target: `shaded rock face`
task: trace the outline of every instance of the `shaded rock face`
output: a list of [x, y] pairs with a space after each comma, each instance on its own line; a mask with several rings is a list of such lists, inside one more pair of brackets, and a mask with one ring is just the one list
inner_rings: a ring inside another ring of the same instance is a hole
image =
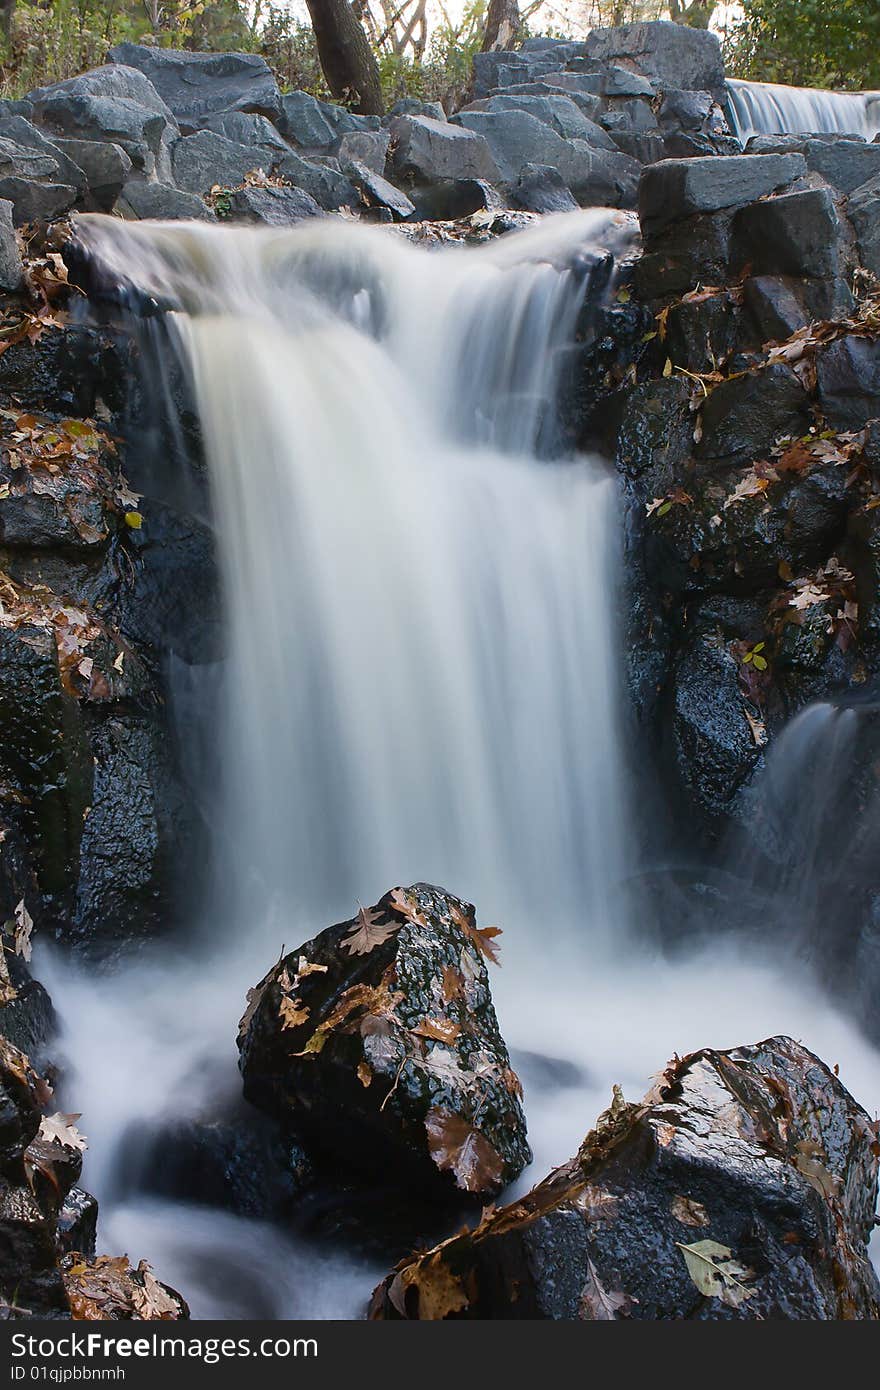
[[237, 53], [200, 53], [142, 46], [124, 42], [111, 50], [109, 56], [112, 63], [139, 70], [150, 82], [184, 129], [199, 129], [212, 115], [227, 111], [252, 112], [275, 120], [281, 111], [281, 100], [277, 85], [265, 60], [256, 55]]
[[494, 1015], [483, 952], [491, 953], [491, 936], [477, 931], [473, 908], [439, 889], [423, 885], [393, 890], [353, 920], [331, 927], [280, 961], [252, 992], [239, 1037], [245, 1098], [345, 1166], [377, 1176], [389, 1169], [417, 1191], [491, 1197], [514, 1178], [530, 1159], [518, 1084]]
[[629, 1106], [618, 1093], [575, 1157], [514, 1204], [486, 1213], [479, 1226], [403, 1263], [374, 1293], [371, 1315], [377, 1318], [488, 1318], [612, 1320], [796, 1320], [877, 1319], [880, 1315], [880, 1285], [866, 1253], [877, 1192], [877, 1129], [832, 1073], [800, 1044], [782, 1037], [727, 1052], [704, 1050], [672, 1062], [641, 1104]]
[[596, 63], [611, 63], [650, 79], [655, 85], [711, 92], [716, 99], [723, 96], [725, 76], [719, 41], [715, 33], [661, 21], [592, 30], [586, 39], [585, 48], [586, 57]]

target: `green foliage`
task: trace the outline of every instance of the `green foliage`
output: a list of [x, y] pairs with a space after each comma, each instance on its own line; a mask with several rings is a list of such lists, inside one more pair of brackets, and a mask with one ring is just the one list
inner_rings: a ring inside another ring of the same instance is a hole
[[749, 79], [855, 90], [880, 88], [880, 5], [877, 0], [742, 0], [743, 18], [730, 31], [725, 41], [725, 57], [730, 75]]

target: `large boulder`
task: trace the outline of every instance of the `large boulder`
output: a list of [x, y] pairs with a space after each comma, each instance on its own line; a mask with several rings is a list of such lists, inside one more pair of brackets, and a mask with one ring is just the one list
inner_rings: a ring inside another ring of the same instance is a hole
[[75, 189], [79, 198], [87, 192], [87, 179], [83, 168], [74, 155], [64, 148], [63, 142], [50, 138], [21, 115], [3, 113], [0, 117], [0, 137], [20, 146], [52, 159], [56, 167], [51, 177], [56, 182], [71, 186]]
[[880, 174], [855, 189], [849, 197], [847, 205], [848, 215], [856, 235], [860, 261], [862, 265], [876, 275], [880, 276]]
[[243, 181], [246, 174], [258, 168], [268, 168], [274, 156], [273, 152], [236, 143], [213, 131], [203, 130], [174, 142], [171, 155], [173, 179], [178, 188], [191, 194], [204, 195], [214, 186], [235, 187]]
[[876, 1320], [880, 1315], [880, 1286], [867, 1254], [877, 1192], [877, 1128], [832, 1072], [801, 1044], [781, 1036], [728, 1051], [702, 1050], [671, 1062], [641, 1104], [627, 1104], [619, 1091], [575, 1156], [514, 1204], [486, 1213], [479, 1225], [403, 1262], [373, 1294], [372, 1317], [382, 1319], [475, 1318], [617, 1320]]
[[167, 185], [138, 178], [128, 179], [121, 191], [115, 209], [122, 217], [131, 219], [182, 220], [216, 221], [215, 213], [200, 196]]
[[88, 193], [86, 203], [90, 210], [111, 212], [132, 170], [132, 160], [121, 146], [111, 142], [101, 142], [58, 137], [55, 143], [57, 148], [80, 168], [85, 176]]
[[385, 1175], [426, 1193], [493, 1196], [530, 1161], [518, 1079], [512, 1070], [491, 1002], [485, 956], [492, 954], [492, 931], [477, 930], [473, 908], [440, 889], [417, 885], [389, 892], [373, 908], [360, 910], [356, 918], [329, 928], [279, 961], [252, 992], [238, 1040], [246, 1098], [349, 1170]]
[[757, 371], [730, 377], [710, 392], [702, 408], [702, 436], [694, 451], [701, 458], [729, 467], [765, 457], [781, 437], [797, 437], [805, 433], [809, 422], [809, 401], [803, 386], [794, 371], [783, 362], [774, 362]]
[[750, 265], [755, 274], [781, 275], [831, 279], [841, 276], [846, 268], [845, 248], [842, 244], [842, 227], [831, 191], [827, 188], [810, 188], [763, 199], [737, 211], [732, 224], [732, 257], [734, 270]]
[[817, 358], [819, 397], [824, 416], [832, 428], [843, 430], [861, 430], [869, 419], [880, 417], [880, 342], [872, 338], [853, 335], [844, 335], [825, 347]]
[[309, 194], [298, 188], [269, 186], [247, 186], [233, 192], [229, 199], [227, 216], [232, 220], [245, 223], [272, 226], [290, 226], [307, 218], [322, 216], [322, 209]]
[[461, 117], [475, 111], [500, 112], [518, 110], [523, 111], [550, 127], [558, 135], [566, 139], [580, 139], [601, 149], [616, 150], [615, 143], [602, 126], [591, 120], [571, 98], [563, 93], [531, 94], [519, 95], [515, 93], [509, 94], [500, 94], [476, 101], [461, 109], [453, 120], [460, 124], [465, 124]]
[[349, 175], [343, 172], [339, 162], [332, 158], [307, 159], [291, 150], [274, 159], [272, 165], [274, 173], [307, 194], [325, 211], [335, 211], [342, 207], [356, 207], [359, 201], [355, 183]]
[[[497, 182], [502, 177], [484, 135], [461, 126], [421, 116], [402, 116], [394, 119], [390, 126], [392, 142], [390, 156], [393, 167], [399, 177], [409, 182], [430, 184], [448, 180], [475, 179]], [[546, 129], [536, 122], [540, 131]]]
[[806, 173], [805, 159], [799, 154], [779, 154], [669, 160], [647, 167], [642, 172], [639, 190], [639, 214], [643, 232], [653, 237], [670, 224], [695, 215], [751, 203], [785, 186]]
[[121, 145], [137, 168], [149, 174], [157, 169], [165, 171], [165, 148], [178, 129], [174, 116], [146, 77], [134, 68], [110, 65], [30, 93], [33, 104], [33, 120], [47, 131], [71, 138], [111, 142]]
[[716, 33], [662, 21], [592, 29], [585, 42], [586, 57], [595, 63], [616, 65], [647, 77], [657, 86], [708, 91], [717, 99], [722, 99], [725, 91], [725, 72], [719, 39]]
[[110, 62], [138, 70], [145, 75], [170, 109], [184, 130], [197, 130], [210, 117], [225, 111], [254, 112], [275, 121], [281, 113], [281, 100], [277, 84], [264, 58], [254, 54], [234, 53], [200, 53], [122, 43], [109, 51]]

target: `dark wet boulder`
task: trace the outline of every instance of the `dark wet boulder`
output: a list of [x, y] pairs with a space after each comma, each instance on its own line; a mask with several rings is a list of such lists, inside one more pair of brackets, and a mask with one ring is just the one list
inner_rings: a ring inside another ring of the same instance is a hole
[[233, 191], [229, 196], [227, 217], [232, 221], [269, 226], [290, 226], [308, 218], [322, 216], [322, 209], [309, 194], [299, 188], [268, 186], [247, 186]]
[[13, 204], [8, 200], [0, 200], [0, 290], [13, 293], [19, 291], [23, 286], [24, 273], [20, 246], [13, 223]]
[[152, 500], [149, 505], [149, 524], [133, 532], [129, 542], [133, 564], [130, 581], [120, 599], [118, 611], [119, 630], [130, 641], [163, 657], [171, 653], [189, 665], [219, 660], [224, 651], [221, 617], [220, 585], [214, 535], [209, 527], [194, 517]]
[[821, 279], [833, 279], [843, 274], [848, 266], [841, 222], [830, 190], [826, 188], [811, 188], [764, 199], [738, 211], [732, 223], [732, 262], [734, 271], [749, 265], [755, 274], [802, 276]]
[[686, 382], [681, 376], [652, 379], [638, 385], [627, 396], [617, 441], [617, 465], [624, 476], [638, 482], [646, 497], [665, 497], [684, 475], [686, 462], [691, 457], [693, 449], [694, 415], [690, 408], [691, 392]]
[[672, 1061], [641, 1104], [627, 1104], [619, 1091], [573, 1159], [513, 1204], [487, 1213], [478, 1226], [406, 1261], [375, 1290], [371, 1314], [380, 1319], [492, 1318], [610, 1320], [876, 1320], [880, 1315], [880, 1287], [866, 1251], [877, 1193], [877, 1128], [829, 1068], [799, 1043], [780, 1037], [723, 1052], [706, 1049]]
[[307, 159], [291, 151], [272, 161], [273, 173], [308, 195], [325, 211], [335, 211], [342, 207], [357, 207], [359, 200], [354, 181], [344, 172], [337, 159], [320, 157], [314, 160]]
[[552, 166], [529, 163], [522, 168], [516, 181], [508, 187], [508, 197], [512, 207], [543, 214], [573, 211], [579, 206], [560, 172]]
[[78, 1252], [87, 1258], [94, 1256], [97, 1236], [98, 1202], [92, 1195], [80, 1187], [73, 1186], [67, 1194], [59, 1212], [56, 1231], [58, 1250], [63, 1254]]
[[409, 187], [414, 210], [408, 220], [416, 222], [453, 220], [470, 216], [476, 212], [495, 211], [501, 214], [505, 205], [498, 191], [483, 179], [459, 179]]
[[49, 1043], [56, 1036], [58, 1021], [50, 996], [42, 984], [32, 976], [22, 957], [10, 952], [6, 960], [8, 979], [4, 987], [0, 986], [0, 1035], [39, 1064], [45, 1060]]
[[662, 21], [593, 29], [586, 38], [586, 57], [595, 63], [622, 66], [650, 79], [655, 86], [709, 91], [717, 98], [723, 97], [725, 88], [724, 65], [719, 41], [716, 33]]
[[665, 343], [668, 359], [677, 366], [693, 373], [713, 374], [718, 364], [727, 360], [740, 339], [742, 318], [737, 295], [722, 289], [715, 294], [705, 290], [691, 297], [686, 297], [670, 306], [665, 321]]
[[212, 53], [183, 51], [123, 42], [109, 51], [110, 62], [142, 72], [173, 113], [183, 129], [197, 130], [209, 116], [226, 111], [254, 112], [275, 121], [281, 110], [281, 100], [277, 84], [265, 59], [257, 55], [231, 52]]
[[867, 337], [844, 335], [825, 347], [817, 356], [819, 398], [823, 414], [832, 428], [846, 430], [861, 430], [868, 420], [880, 416], [880, 342]]
[[676, 660], [668, 709], [669, 746], [666, 753], [684, 795], [691, 832], [714, 838], [736, 814], [738, 794], [752, 775], [760, 759], [762, 742], [750, 720], [758, 715], [747, 702], [741, 685], [741, 659], [733, 644], [715, 631], [694, 633]]
[[747, 315], [753, 326], [756, 342], [762, 345], [770, 341], [784, 342], [800, 329], [817, 320], [830, 320], [846, 317], [854, 307], [853, 295], [845, 279], [807, 280], [799, 277], [779, 275], [750, 275], [743, 281], [743, 301]]
[[784, 363], [774, 362], [760, 370], [729, 378], [711, 391], [702, 408], [702, 437], [695, 447], [696, 457], [718, 464], [733, 466], [765, 457], [781, 437], [797, 437], [805, 433], [809, 423], [809, 401], [803, 386], [793, 370]]
[[355, 187], [365, 208], [387, 210], [395, 221], [404, 221], [413, 216], [416, 210], [414, 203], [402, 192], [381, 175], [357, 161], [350, 161], [345, 166], [345, 172]]
[[639, 187], [639, 214], [643, 232], [652, 237], [669, 225], [697, 214], [731, 208], [750, 203], [785, 186], [806, 172], [804, 156], [797, 154], [724, 156], [708, 160], [704, 158], [669, 160], [644, 168]]
[[281, 960], [252, 992], [238, 1040], [246, 1098], [347, 1170], [388, 1178], [424, 1193], [493, 1196], [530, 1161], [518, 1079], [512, 1070], [492, 1005], [484, 956], [492, 953], [491, 935], [476, 928], [473, 908], [437, 888], [419, 885], [387, 893], [374, 908], [361, 910], [355, 919], [331, 927]]
[[867, 269], [880, 276], [880, 174], [859, 187], [850, 195], [847, 205], [848, 216], [856, 235], [860, 262]]
[[272, 123], [265, 117], [254, 113], [237, 110], [225, 110], [206, 119], [200, 129], [211, 131], [237, 144], [285, 154], [289, 152], [289, 146]]
[[703, 285], [717, 286], [725, 283], [728, 276], [730, 249], [730, 210], [723, 210], [713, 213], [696, 215], [664, 227], [661, 232], [644, 236], [645, 251], [635, 266], [635, 284], [640, 298], [649, 302], [683, 295]]
[[413, 183], [430, 183], [471, 178], [497, 182], [500, 174], [484, 135], [462, 127], [420, 116], [404, 116], [393, 119], [390, 128], [392, 141], [390, 155], [392, 165], [398, 177]]

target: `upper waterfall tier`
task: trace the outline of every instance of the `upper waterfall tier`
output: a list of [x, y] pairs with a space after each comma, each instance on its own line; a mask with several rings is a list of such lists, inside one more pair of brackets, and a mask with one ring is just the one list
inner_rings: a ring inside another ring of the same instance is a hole
[[872, 140], [880, 131], [880, 92], [851, 93], [729, 79], [727, 83], [733, 130], [744, 144], [751, 136], [762, 134], [850, 134]]

